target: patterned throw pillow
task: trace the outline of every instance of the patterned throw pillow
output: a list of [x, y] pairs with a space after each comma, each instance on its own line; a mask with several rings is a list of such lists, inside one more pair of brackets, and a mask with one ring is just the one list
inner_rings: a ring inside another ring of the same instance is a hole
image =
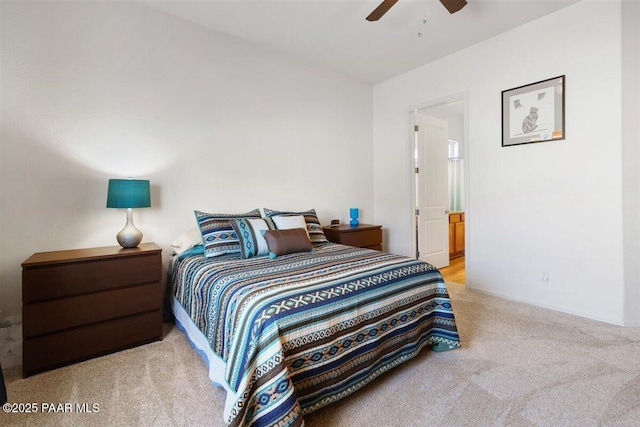
[[268, 248], [267, 243], [261, 232], [261, 231], [269, 229], [266, 223], [263, 219], [253, 219], [248, 218], [244, 219], [234, 219], [231, 224], [239, 239], [240, 249], [242, 258], [245, 259], [268, 254]]
[[202, 235], [202, 241], [204, 245], [205, 253], [205, 257], [213, 257], [231, 253], [241, 253], [238, 236], [229, 222], [238, 218], [260, 218], [260, 212], [257, 208], [249, 212], [241, 214], [209, 213], [198, 211], [194, 211], [195, 216]]
[[278, 211], [266, 208], [263, 208], [265, 215], [265, 219], [271, 229], [277, 229], [272, 219], [275, 216], [295, 216], [300, 215], [304, 216], [305, 222], [306, 222], [307, 232], [312, 243], [319, 243], [328, 242], [316, 213], [315, 209], [300, 212]]

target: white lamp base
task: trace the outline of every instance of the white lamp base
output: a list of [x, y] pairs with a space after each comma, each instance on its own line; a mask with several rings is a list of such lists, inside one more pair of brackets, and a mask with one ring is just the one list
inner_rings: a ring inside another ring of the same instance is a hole
[[140, 230], [136, 228], [133, 222], [132, 209], [128, 207], [127, 212], [127, 222], [125, 226], [117, 235], [117, 240], [120, 245], [124, 248], [133, 248], [138, 246], [142, 239], [143, 234]]

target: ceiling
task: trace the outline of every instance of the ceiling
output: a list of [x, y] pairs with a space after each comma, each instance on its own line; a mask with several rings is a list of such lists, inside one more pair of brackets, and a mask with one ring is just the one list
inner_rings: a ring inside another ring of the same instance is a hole
[[579, 0], [468, 0], [468, 5], [455, 14], [450, 14], [438, 0], [400, 0], [378, 22], [369, 22], [364, 19], [383, 0], [138, 0], [149, 6], [216, 30], [322, 66], [369, 83], [377, 83], [395, 76], [570, 5]]

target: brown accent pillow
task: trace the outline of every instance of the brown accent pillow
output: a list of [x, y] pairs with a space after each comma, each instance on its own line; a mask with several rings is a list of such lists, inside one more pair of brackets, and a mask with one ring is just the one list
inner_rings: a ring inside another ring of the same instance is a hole
[[300, 252], [314, 252], [313, 246], [310, 241], [306, 230], [301, 228], [293, 228], [295, 229], [273, 230], [263, 230], [262, 232], [267, 244], [270, 258], [275, 258], [282, 255]]

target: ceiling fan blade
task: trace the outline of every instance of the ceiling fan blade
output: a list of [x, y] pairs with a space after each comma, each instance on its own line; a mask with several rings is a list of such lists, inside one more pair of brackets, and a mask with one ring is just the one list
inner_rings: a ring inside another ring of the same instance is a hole
[[398, 0], [383, 0], [380, 4], [370, 15], [366, 17], [366, 20], [371, 21], [376, 21], [380, 19]]
[[440, 0], [440, 1], [445, 8], [452, 14], [458, 11], [464, 7], [467, 3], [467, 1], [465, 0]]

